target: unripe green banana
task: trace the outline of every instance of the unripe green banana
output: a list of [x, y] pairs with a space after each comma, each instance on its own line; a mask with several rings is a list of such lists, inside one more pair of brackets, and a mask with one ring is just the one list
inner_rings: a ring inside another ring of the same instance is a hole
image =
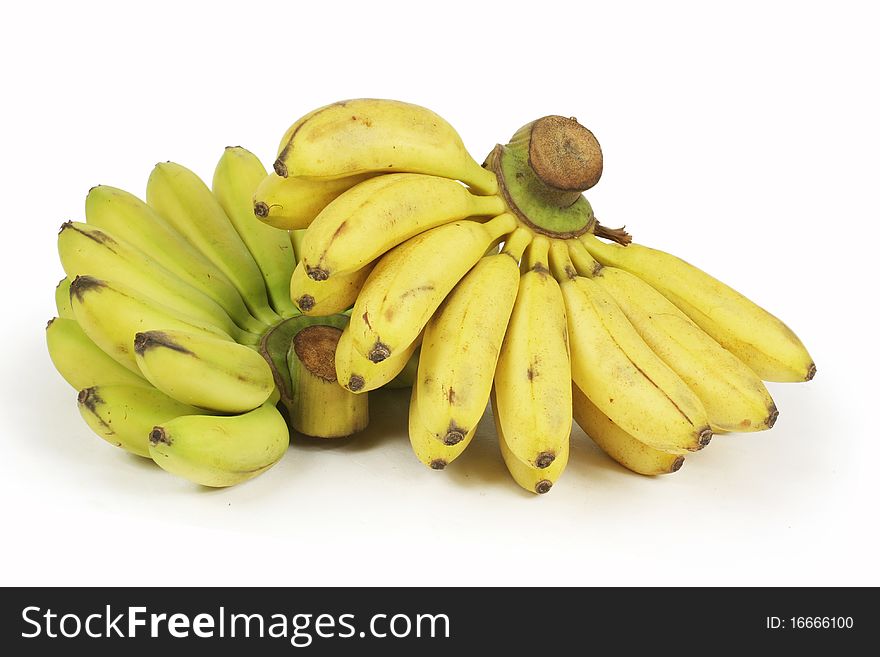
[[314, 111], [297, 121], [285, 134], [274, 167], [277, 174], [283, 177], [326, 178], [332, 179], [370, 172], [415, 172], [461, 180], [483, 193], [494, 194], [499, 189], [494, 174], [482, 168], [468, 153], [460, 137], [451, 125], [432, 111], [419, 106], [392, 100], [356, 99], [334, 103]]
[[203, 254], [156, 212], [145, 203], [130, 193], [105, 185], [91, 188], [87, 197], [85, 211], [88, 224], [111, 232], [140, 250], [170, 272], [211, 298], [224, 309], [240, 328], [260, 334], [267, 325], [251, 316], [238, 291], [227, 277]]
[[72, 308], [70, 305], [70, 296], [69, 292], [70, 286], [70, 279], [65, 276], [58, 284], [55, 289], [55, 301], [58, 318], [66, 319], [74, 319]]
[[307, 228], [323, 209], [341, 194], [363, 181], [374, 176], [371, 174], [359, 175], [332, 180], [297, 178], [285, 178], [273, 173], [263, 178], [253, 195], [252, 213], [262, 222], [277, 229], [294, 230]]
[[169, 396], [181, 402], [223, 413], [240, 413], [255, 408], [265, 402], [275, 388], [275, 383], [271, 369], [262, 356], [251, 348], [228, 341], [201, 334], [165, 329], [136, 333], [134, 340], [135, 359], [143, 375], [157, 388]]
[[120, 364], [95, 344], [84, 332], [74, 319], [56, 318], [49, 321], [46, 330], [47, 345], [51, 360], [61, 375], [74, 389], [78, 390], [98, 385], [132, 385], [149, 386], [148, 382], [137, 373], [131, 371]]
[[219, 268], [233, 283], [253, 315], [267, 324], [275, 323], [281, 319], [270, 307], [262, 275], [256, 263], [217, 200], [206, 185], [195, 173], [177, 163], [167, 162], [157, 164], [150, 175], [147, 186], [147, 202]]
[[289, 297], [289, 283], [295, 264], [292, 246], [287, 234], [262, 223], [254, 217], [252, 197], [259, 184], [266, 176], [266, 171], [259, 159], [251, 152], [241, 147], [227, 147], [224, 152], [215, 170], [212, 186], [213, 191], [224, 211], [253, 257], [262, 273], [269, 299], [275, 311], [283, 316], [291, 316], [297, 312]]
[[302, 245], [302, 262], [309, 277], [321, 281], [362, 268], [395, 246], [418, 234], [435, 227], [473, 216], [497, 216], [507, 209], [499, 196], [475, 196], [456, 181], [441, 177], [406, 173], [380, 176], [364, 182], [344, 193], [326, 207], [309, 226]]
[[205, 411], [173, 400], [160, 391], [152, 387], [125, 385], [99, 385], [79, 390], [78, 405], [81, 415], [91, 429], [99, 436], [111, 444], [143, 457], [149, 458], [149, 437], [154, 426], [184, 415], [204, 414]]
[[196, 319], [183, 317], [177, 312], [160, 304], [142, 297], [122, 283], [104, 281], [88, 276], [78, 276], [71, 284], [71, 303], [77, 321], [85, 333], [99, 347], [118, 362], [133, 372], [140, 374], [134, 353], [134, 338], [137, 333], [154, 329], [177, 330], [201, 333], [232, 341], [232, 338], [213, 326], [200, 322]]
[[289, 444], [289, 434], [286, 422], [275, 406], [275, 401], [271, 399], [259, 407], [242, 415], [224, 416], [186, 415], [159, 424], [150, 432], [150, 455], [157, 464], [167, 471], [201, 485], [212, 487], [226, 487], [248, 480], [266, 471], [283, 457]]

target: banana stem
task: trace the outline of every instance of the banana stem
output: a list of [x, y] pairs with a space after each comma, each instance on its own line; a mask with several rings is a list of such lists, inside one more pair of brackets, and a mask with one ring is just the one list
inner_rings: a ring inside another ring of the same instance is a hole
[[629, 233], [625, 231], [625, 226], [615, 229], [608, 228], [595, 221], [591, 231], [595, 236], [615, 242], [620, 245], [625, 246], [632, 242], [632, 237]]
[[515, 230], [513, 234], [509, 236], [502, 249], [502, 253], [506, 254], [513, 258], [518, 264], [521, 260], [523, 252], [532, 240], [532, 232], [525, 228], [520, 227]]
[[548, 273], [550, 272], [548, 264], [549, 256], [550, 240], [543, 236], [537, 235], [528, 247], [525, 257], [529, 271], [542, 271]]
[[569, 254], [574, 264], [575, 268], [580, 275], [590, 278], [594, 277], [601, 270], [602, 265], [592, 257], [583, 243], [578, 240], [572, 240], [568, 242], [568, 248]]
[[571, 261], [567, 244], [570, 240], [553, 240], [550, 246], [550, 265], [553, 276], [560, 283], [576, 278], [578, 273]]
[[505, 213], [495, 217], [483, 225], [493, 240], [497, 239], [506, 234], [513, 232], [517, 227], [517, 220], [511, 213]]

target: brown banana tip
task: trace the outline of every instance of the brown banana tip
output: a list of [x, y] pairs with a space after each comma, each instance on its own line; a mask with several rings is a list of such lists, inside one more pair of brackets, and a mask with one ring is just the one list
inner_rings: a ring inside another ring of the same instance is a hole
[[359, 375], [351, 375], [348, 382], [347, 386], [349, 390], [353, 392], [357, 392], [363, 389], [365, 385], [365, 381], [363, 377]]
[[309, 312], [315, 305], [315, 301], [314, 297], [308, 294], [304, 294], [296, 300], [296, 304], [302, 312]]
[[327, 280], [329, 277], [329, 272], [326, 270], [319, 267], [313, 267], [306, 265], [305, 267], [307, 276], [313, 280], [318, 282]]
[[805, 381], [809, 381], [813, 379], [816, 374], [817, 370], [815, 363], [811, 363], [808, 369], [806, 374]]
[[374, 346], [368, 355], [369, 360], [374, 363], [378, 363], [383, 361], [391, 356], [391, 352], [388, 346], [380, 342], [376, 342]]
[[535, 486], [535, 492], [539, 494], [546, 494], [552, 487], [552, 482], [548, 480], [540, 480]]
[[72, 221], [70, 220], [65, 220], [61, 225], [59, 229], [59, 234], [63, 233], [65, 230], [72, 227]]
[[172, 444], [171, 439], [167, 435], [163, 428], [159, 426], [155, 426], [151, 432], [149, 438], [151, 444], [154, 445], [161, 443], [168, 445]]
[[673, 462], [670, 468], [669, 472], [672, 473], [676, 472], [681, 469], [682, 465], [684, 464], [685, 458], [683, 455], [679, 455]]
[[457, 444], [461, 442], [465, 437], [465, 433], [460, 430], [456, 429], [451, 429], [446, 434], [443, 439], [443, 443], [448, 446], [452, 446]]
[[711, 441], [713, 434], [712, 430], [708, 426], [700, 431], [699, 438], [699, 442], [700, 448], [707, 446]]
[[100, 399], [96, 387], [89, 387], [83, 389], [78, 392], [77, 399], [78, 404], [86, 407], [94, 411], [96, 404], [100, 402]]
[[286, 165], [279, 158], [273, 163], [273, 168], [276, 174], [281, 177], [286, 178], [288, 177], [288, 171]]
[[447, 465], [447, 461], [443, 459], [434, 459], [429, 464], [431, 469], [436, 470], [443, 470]]
[[535, 464], [538, 468], [542, 469], [546, 468], [554, 462], [556, 456], [554, 452], [550, 451], [546, 451], [538, 454], [535, 460]]
[[269, 205], [262, 201], [255, 201], [253, 209], [255, 216], [262, 218], [266, 218], [269, 214]]
[[771, 409], [766, 422], [768, 429], [773, 427], [777, 420], [779, 415], [779, 412], [775, 405], [771, 405]]
[[57, 318], [55, 317], [49, 319], [46, 325], [46, 329], [48, 330], [52, 325]]

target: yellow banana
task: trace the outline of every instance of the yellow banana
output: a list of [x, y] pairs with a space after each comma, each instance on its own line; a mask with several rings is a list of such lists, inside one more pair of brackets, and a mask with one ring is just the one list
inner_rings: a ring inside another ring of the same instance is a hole
[[666, 297], [707, 333], [747, 365], [761, 378], [767, 381], [790, 382], [811, 380], [816, 372], [815, 364], [800, 339], [780, 320], [738, 292], [690, 264], [672, 255], [632, 243], [625, 247], [602, 242], [592, 235], [584, 235], [581, 240], [593, 257], [603, 264], [623, 269], [641, 278]]
[[428, 229], [472, 216], [497, 216], [505, 211], [504, 202], [498, 196], [475, 196], [456, 181], [435, 176], [407, 173], [380, 176], [362, 183], [344, 193], [326, 207], [310, 225], [302, 243], [302, 262], [309, 277], [321, 281], [362, 268], [395, 246]]
[[421, 334], [409, 345], [405, 349], [399, 350], [388, 358], [378, 363], [374, 363], [360, 353], [353, 343], [350, 323], [343, 331], [336, 348], [335, 365], [337, 375], [340, 385], [353, 392], [362, 393], [384, 386], [393, 380], [406, 368], [414, 353], [421, 343]]
[[167, 471], [204, 486], [223, 487], [238, 484], [265, 472], [283, 457], [289, 444], [289, 432], [284, 419], [271, 399], [259, 407], [241, 415], [226, 416], [186, 415], [158, 424], [150, 433], [150, 455], [157, 464]]
[[350, 273], [340, 274], [324, 281], [316, 281], [306, 275], [305, 268], [302, 261], [296, 265], [292, 276], [289, 281], [289, 292], [297, 309], [305, 315], [316, 316], [324, 316], [339, 313], [351, 307], [355, 301], [366, 280], [373, 268], [372, 263]]
[[408, 433], [412, 449], [419, 460], [425, 465], [434, 470], [443, 470], [450, 463], [462, 454], [471, 441], [476, 430], [476, 423], [466, 432], [462, 436], [460, 440], [452, 444], [448, 444], [438, 440], [434, 432], [426, 426], [422, 419], [423, 415], [420, 405], [420, 396], [417, 386], [412, 386], [409, 410]]
[[541, 469], [548, 468], [569, 444], [572, 420], [571, 397], [571, 372], [565, 310], [559, 285], [550, 274], [548, 259], [549, 239], [538, 235], [529, 246], [524, 259], [528, 268], [521, 278], [509, 325], [502, 344], [494, 379], [496, 413], [503, 428], [507, 447], [510, 453], [530, 467]]
[[251, 313], [266, 324], [274, 324], [281, 319], [270, 307], [262, 275], [255, 261], [217, 200], [205, 184], [195, 173], [177, 163], [167, 162], [157, 164], [150, 175], [147, 185], [147, 203], [153, 208], [220, 269], [237, 289]]
[[314, 111], [296, 122], [286, 133], [274, 166], [276, 173], [282, 177], [337, 178], [371, 172], [417, 172], [461, 180], [482, 193], [493, 194], [499, 189], [495, 175], [481, 167], [468, 153], [460, 137], [451, 125], [435, 113], [423, 107], [392, 100], [370, 99], [356, 99], [334, 103]]
[[412, 343], [450, 290], [484, 254], [493, 241], [513, 231], [517, 222], [511, 214], [503, 214], [483, 224], [473, 221], [459, 221], [432, 229], [410, 239], [383, 256], [370, 274], [354, 306], [351, 323], [353, 344], [362, 354], [374, 362], [380, 362]]
[[656, 449], [695, 451], [709, 443], [712, 434], [705, 408], [687, 384], [652, 351], [603, 287], [593, 279], [577, 276], [564, 243], [556, 242], [551, 257], [554, 273], [560, 281], [567, 315], [571, 348], [572, 377], [577, 385], [605, 415], [627, 433]]
[[55, 301], [57, 313], [59, 318], [70, 319], [74, 319], [73, 313], [70, 304], [70, 296], [69, 292], [70, 286], [70, 279], [65, 276], [58, 284], [55, 289]]
[[262, 179], [254, 192], [252, 212], [262, 222], [277, 229], [292, 230], [307, 228], [323, 209], [341, 194], [363, 181], [373, 176], [373, 174], [351, 176], [332, 180], [299, 178], [285, 178], [272, 173]]
[[132, 194], [113, 187], [101, 185], [91, 189], [87, 197], [85, 211], [88, 224], [108, 231], [140, 250], [160, 265], [212, 299], [226, 311], [240, 328], [259, 334], [267, 325], [251, 316], [239, 293], [232, 283], [221, 271], [150, 207]]
[[154, 386], [172, 398], [184, 403], [224, 413], [239, 413], [255, 408], [265, 402], [275, 388], [272, 371], [265, 359], [253, 349], [225, 340], [196, 333], [163, 329], [136, 333], [134, 340], [135, 359], [142, 373]]
[[148, 386], [150, 384], [138, 373], [132, 372], [99, 348], [84, 332], [74, 319], [56, 318], [49, 321], [46, 330], [47, 345], [51, 360], [58, 371], [69, 384], [77, 390], [98, 385], [114, 385], [118, 384]]
[[204, 414], [204, 410], [178, 402], [153, 387], [108, 384], [84, 388], [78, 393], [78, 406], [81, 415], [91, 429], [99, 436], [111, 444], [143, 457], [149, 458], [149, 437], [153, 427], [183, 415]]
[[[621, 269], [600, 266], [594, 278], [612, 297], [651, 349], [689, 385], [705, 407], [712, 430], [730, 431], [758, 431], [772, 427], [778, 415], [776, 407], [761, 379], [735, 356], [718, 344], [665, 297], [641, 279]], [[574, 256], [579, 256], [590, 271], [596, 271], [595, 262], [576, 241], [570, 245], [570, 251], [579, 270], [583, 267]]]
[[431, 318], [425, 329], [415, 386], [421, 414], [421, 423], [434, 439], [450, 445], [460, 442], [476, 426], [488, 405], [495, 369], [520, 282], [519, 260], [524, 249], [531, 239], [531, 233], [525, 229], [517, 229], [501, 253], [483, 257], [452, 290]]
[[87, 276], [78, 276], [71, 284], [71, 302], [76, 319], [87, 336], [102, 350], [133, 372], [140, 374], [134, 352], [134, 338], [137, 333], [157, 328], [204, 333], [232, 341], [230, 337], [215, 327], [181, 315], [168, 307], [142, 297], [122, 283], [104, 281]]
[[68, 221], [62, 225], [58, 238], [58, 250], [62, 265], [71, 280], [83, 274], [103, 280], [122, 281], [129, 287], [145, 297], [153, 299], [184, 315], [196, 318], [205, 323], [214, 325], [225, 333], [238, 339], [245, 340], [242, 331], [216, 302], [165, 269], [148, 256], [109, 231], [86, 224]]
[[264, 166], [254, 154], [241, 147], [227, 147], [220, 159], [214, 173], [212, 189], [220, 204], [261, 271], [266, 289], [273, 309], [282, 316], [291, 316], [297, 312], [289, 297], [289, 283], [295, 264], [293, 249], [288, 234], [263, 224], [254, 217], [252, 196], [259, 184], [267, 175]]
[[572, 390], [574, 419], [589, 437], [609, 456], [623, 466], [636, 473], [646, 475], [657, 475], [673, 473], [680, 469], [686, 458], [682, 455], [658, 450], [638, 441], [615, 424], [596, 407], [583, 392], [574, 385]]
[[499, 447], [503, 459], [512, 477], [516, 483], [529, 492], [546, 495], [561, 475], [567, 465], [570, 451], [570, 441], [566, 440], [561, 446], [553, 461], [546, 468], [540, 468], [526, 463], [516, 456], [512, 450], [502, 425], [495, 401], [495, 392], [493, 388], [491, 403]]

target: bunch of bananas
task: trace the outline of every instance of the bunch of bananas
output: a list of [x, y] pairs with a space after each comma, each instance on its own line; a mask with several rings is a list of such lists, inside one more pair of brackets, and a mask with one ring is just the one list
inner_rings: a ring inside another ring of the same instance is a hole
[[415, 357], [418, 363], [409, 412], [409, 435], [415, 454], [427, 466], [440, 471], [465, 451], [490, 400], [504, 462], [518, 485], [537, 493], [546, 493], [566, 467], [573, 418], [606, 454], [634, 472], [653, 475], [678, 471], [686, 454], [704, 448], [714, 433], [770, 429], [779, 415], [763, 381], [807, 381], [816, 369], [803, 344], [785, 324], [734, 290], [678, 258], [631, 242], [628, 233], [599, 225], [584, 194], [602, 175], [602, 152], [593, 134], [573, 119], [552, 115], [523, 126], [506, 145], [495, 146], [482, 167], [470, 156], [454, 128], [428, 109], [396, 101], [362, 99], [336, 103], [313, 111], [295, 122], [283, 136], [273, 171], [256, 188], [253, 211], [267, 225], [287, 231], [307, 229], [299, 245], [300, 257], [290, 279], [290, 298], [303, 315], [328, 315], [352, 309], [334, 355], [337, 380], [356, 395], [387, 384]]
[[216, 167], [212, 189], [187, 168], [170, 162], [156, 165], [147, 184], [146, 203], [124, 191], [106, 186], [93, 187], [86, 198], [86, 223], [68, 221], [61, 226], [57, 247], [66, 276], [56, 289], [57, 316], [47, 327], [48, 351], [57, 369], [77, 391], [81, 416], [100, 437], [134, 454], [149, 458], [168, 471], [207, 486], [228, 486], [251, 478], [273, 466], [287, 452], [289, 425], [304, 434], [327, 438], [350, 435], [364, 428], [368, 420], [367, 401], [335, 384], [335, 348], [349, 317], [331, 312], [328, 317], [303, 317], [289, 298], [289, 283], [294, 270], [296, 237], [265, 226], [253, 217], [252, 196], [267, 172], [256, 156], [241, 147], [227, 148]]

